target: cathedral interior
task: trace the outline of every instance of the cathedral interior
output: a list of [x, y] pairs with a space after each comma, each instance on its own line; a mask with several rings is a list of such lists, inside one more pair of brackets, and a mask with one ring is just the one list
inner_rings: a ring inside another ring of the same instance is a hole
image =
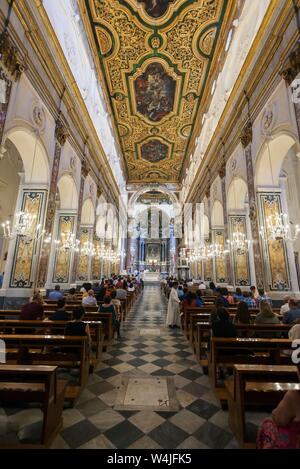
[[[181, 450], [266, 448], [268, 417], [279, 428], [289, 428], [289, 448], [299, 448], [300, 414], [299, 354], [291, 352], [300, 336], [300, 125], [300, 0], [0, 0], [0, 448], [95, 449], [176, 449]], [[66, 317], [56, 322], [54, 314], [63, 311]], [[243, 308], [247, 309], [249, 322], [241, 320]], [[220, 334], [214, 320], [226, 323]], [[279, 408], [285, 417], [276, 421]]]

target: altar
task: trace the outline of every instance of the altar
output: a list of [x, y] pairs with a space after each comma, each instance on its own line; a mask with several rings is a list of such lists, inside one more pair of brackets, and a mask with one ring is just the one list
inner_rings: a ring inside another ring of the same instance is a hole
[[143, 273], [143, 277], [144, 283], [158, 283], [160, 280], [160, 274], [157, 272], [152, 272], [148, 271]]

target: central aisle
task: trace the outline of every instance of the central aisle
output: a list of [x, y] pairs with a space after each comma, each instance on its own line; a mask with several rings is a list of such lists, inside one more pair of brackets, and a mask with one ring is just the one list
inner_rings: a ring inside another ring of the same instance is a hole
[[[146, 286], [131, 313], [121, 332], [122, 340], [114, 344], [103, 356], [102, 362], [90, 380], [89, 384], [82, 394], [75, 408], [64, 411], [64, 428], [52, 447], [91, 448], [137, 448], [162, 449], [225, 448], [237, 447], [228, 426], [227, 413], [222, 411], [209, 386], [208, 377], [203, 374], [188, 343], [180, 330], [171, 330], [165, 327], [166, 309], [167, 304], [165, 298], [161, 295], [159, 286]], [[180, 410], [176, 412], [163, 412], [147, 410], [147, 406], [142, 410], [113, 410], [122, 383], [126, 377], [140, 378], [147, 377], [170, 377], [174, 387], [174, 394], [180, 404]]]

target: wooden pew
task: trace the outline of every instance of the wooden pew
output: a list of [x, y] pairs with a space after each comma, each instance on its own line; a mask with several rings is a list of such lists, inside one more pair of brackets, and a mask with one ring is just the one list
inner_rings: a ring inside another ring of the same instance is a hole
[[[0, 365], [0, 401], [2, 406], [13, 403], [16, 406], [26, 403], [32, 403], [41, 404], [43, 413], [43, 423], [40, 444], [41, 447], [48, 447], [57, 435], [60, 430], [62, 423], [62, 414], [66, 388], [67, 382], [62, 380], [57, 379], [57, 366], [36, 366], [10, 365]], [[1, 449], [12, 447], [11, 445], [0, 444]], [[25, 447], [20, 442], [20, 447]], [[16, 448], [15, 444], [12, 448]]]
[[84, 336], [79, 337], [67, 336], [41, 335], [12, 335], [2, 334], [1, 339], [6, 343], [6, 359], [8, 364], [37, 365], [46, 365], [55, 366], [63, 368], [76, 368], [80, 371], [76, 385], [68, 385], [66, 391], [65, 398], [72, 403], [78, 398], [82, 389], [86, 385], [90, 369], [90, 360], [88, 346], [88, 339]]
[[237, 339], [212, 337], [210, 343], [210, 352], [208, 355], [208, 363], [209, 375], [211, 380], [212, 386], [220, 400], [222, 405], [227, 405], [225, 388], [220, 387], [217, 377], [217, 372], [220, 367], [225, 366], [232, 366], [238, 364], [254, 364], [277, 365], [289, 365], [291, 362], [291, 356], [281, 353], [287, 350], [291, 350], [292, 341], [285, 339], [243, 338], [235, 338]]
[[[245, 333], [250, 335], [250, 337], [252, 333], [255, 337], [259, 337], [259, 334], [267, 332], [273, 334], [274, 332], [274, 338], [278, 336], [275, 334], [287, 334], [289, 330], [294, 324], [237, 324], [235, 327], [238, 332]], [[212, 330], [212, 324], [209, 322], [197, 322], [195, 327], [190, 335], [194, 335], [194, 331], [196, 331], [196, 338], [194, 343], [195, 347], [195, 351], [198, 359], [203, 361], [207, 357], [205, 356], [208, 350], [208, 346]], [[196, 315], [193, 320], [197, 319], [198, 315]]]
[[[86, 311], [84, 318], [84, 320], [89, 321], [101, 321], [102, 323], [104, 337], [103, 344], [105, 351], [107, 347], [111, 345], [113, 341], [113, 337], [114, 333], [113, 330], [111, 314], [109, 313], [103, 313]], [[4, 320], [8, 319], [12, 320], [13, 319], [19, 319], [20, 314], [20, 310], [2, 310], [0, 313], [0, 319]], [[45, 311], [44, 314], [46, 319], [51, 320], [52, 314], [53, 316], [53, 311]], [[69, 315], [69, 320], [73, 319], [72, 315], [72, 311], [68, 311]]]
[[229, 425], [241, 448], [255, 448], [255, 442], [248, 441], [246, 430], [246, 424], [245, 411], [251, 409], [253, 410], [270, 408], [270, 411], [277, 406], [286, 391], [291, 389], [300, 390], [300, 384], [298, 381], [297, 370], [296, 366], [281, 366], [251, 365], [234, 365], [234, 380], [226, 380], [225, 383], [227, 394], [229, 414]]
[[[12, 320], [0, 320], [0, 339], [2, 333], [7, 334], [37, 334], [64, 335], [65, 328], [68, 322], [62, 321], [52, 321], [50, 320], [42, 321]], [[96, 362], [100, 360], [103, 347], [104, 336], [102, 322], [100, 321], [88, 321], [86, 320], [83, 322], [89, 325], [92, 342], [92, 348], [95, 352], [95, 356]]]

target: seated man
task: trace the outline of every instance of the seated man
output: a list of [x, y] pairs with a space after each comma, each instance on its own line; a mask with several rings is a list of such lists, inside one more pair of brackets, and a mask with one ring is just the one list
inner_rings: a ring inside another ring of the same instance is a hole
[[63, 298], [63, 295], [60, 290], [60, 285], [56, 285], [54, 291], [50, 292], [48, 298], [50, 300], [54, 301], [58, 301], [58, 300]]
[[65, 298], [61, 298], [63, 299], [58, 300], [57, 305], [57, 309], [53, 314], [51, 318], [54, 321], [68, 321], [69, 317], [68, 313], [65, 308], [66, 304], [66, 302]]
[[66, 297], [66, 301], [69, 303], [72, 302], [76, 302], [77, 300], [76, 293], [76, 289], [74, 288], [70, 288], [69, 292]]
[[281, 321], [285, 324], [290, 324], [295, 322], [300, 319], [300, 310], [298, 306], [298, 301], [297, 303], [296, 299], [291, 298], [289, 301], [289, 310], [284, 314], [283, 321]]
[[83, 297], [82, 301], [82, 305], [85, 306], [97, 306], [97, 301], [95, 297], [94, 291], [91, 288], [88, 292], [88, 296]]
[[39, 295], [38, 293], [33, 295], [32, 301], [24, 305], [21, 310], [20, 316], [20, 320], [42, 320], [44, 319], [44, 315], [43, 300], [40, 294]]

